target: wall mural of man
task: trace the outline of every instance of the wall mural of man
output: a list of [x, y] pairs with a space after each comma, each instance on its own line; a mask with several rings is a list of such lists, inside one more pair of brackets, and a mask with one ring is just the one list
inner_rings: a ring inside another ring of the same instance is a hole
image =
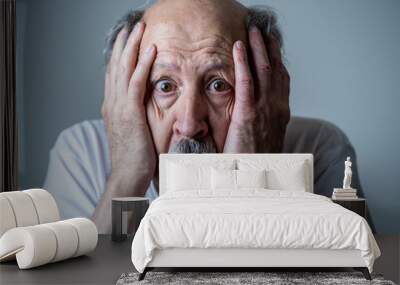
[[[103, 120], [85, 121], [62, 132], [51, 152], [49, 166], [44, 188], [52, 192], [60, 206], [61, 215], [65, 218], [76, 216], [92, 217], [101, 233], [111, 232], [111, 198], [121, 196], [147, 196], [153, 199], [158, 196], [158, 154], [171, 152], [178, 153], [201, 153], [205, 152], [232, 153], [263, 153], [287, 151], [283, 148], [286, 130], [290, 117], [289, 102], [290, 78], [282, 59], [282, 36], [277, 25], [276, 15], [267, 7], [246, 7], [233, 0], [210, 0], [198, 1], [176, 0], [160, 0], [145, 10], [132, 11], [119, 20], [110, 32], [105, 49], [106, 65], [104, 101], [102, 107]], [[354, 155], [351, 151], [343, 155]]]

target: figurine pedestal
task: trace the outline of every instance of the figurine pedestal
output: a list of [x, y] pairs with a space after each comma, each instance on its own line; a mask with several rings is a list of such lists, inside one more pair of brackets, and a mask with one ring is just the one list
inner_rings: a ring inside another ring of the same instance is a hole
[[358, 199], [357, 193], [357, 189], [353, 188], [334, 188], [334, 190], [332, 194], [332, 199], [337, 200], [353, 200]]

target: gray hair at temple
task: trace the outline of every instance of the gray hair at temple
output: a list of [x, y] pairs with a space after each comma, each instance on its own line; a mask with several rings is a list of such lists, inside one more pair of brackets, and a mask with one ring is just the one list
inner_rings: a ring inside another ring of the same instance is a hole
[[[277, 23], [277, 18], [276, 14], [271, 7], [264, 5], [257, 5], [248, 7], [248, 15], [246, 19], [246, 27], [248, 28], [252, 25], [256, 25], [260, 30], [266, 43], [267, 37], [271, 32], [275, 37], [280, 45], [281, 50], [283, 51], [283, 41], [281, 32]], [[145, 9], [140, 9], [136, 10], [132, 10], [127, 13], [120, 19], [118, 21], [115, 26], [112, 27], [107, 36], [105, 46], [103, 52], [105, 59], [105, 64], [107, 65], [110, 59], [114, 43], [119, 32], [126, 25], [128, 29], [128, 34], [131, 32], [136, 23], [140, 21], [144, 15]], [[150, 2], [157, 2], [153, 0], [149, 2], [145, 6], [149, 7]]]

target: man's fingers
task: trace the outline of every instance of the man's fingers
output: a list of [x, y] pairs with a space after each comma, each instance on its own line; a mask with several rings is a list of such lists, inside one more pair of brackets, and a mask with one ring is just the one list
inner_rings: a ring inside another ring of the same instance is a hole
[[124, 26], [119, 32], [117, 36], [113, 45], [112, 52], [110, 60], [110, 64], [111, 63], [115, 65], [119, 63], [118, 62], [124, 48], [127, 36], [127, 30], [128, 30], [126, 26]]
[[155, 46], [156, 45], [152, 44], [147, 47], [145, 51], [141, 56], [130, 80], [128, 92], [129, 96], [133, 96], [134, 100], [142, 104], [143, 104], [144, 100], [144, 95], [145, 97], [147, 83], [151, 68], [155, 58], [156, 50]]
[[253, 80], [250, 69], [246, 49], [244, 43], [241, 41], [236, 41], [234, 45], [233, 52], [234, 63], [235, 77], [235, 107], [241, 108], [249, 106], [252, 104], [254, 99], [253, 96], [254, 89], [253, 84]]
[[285, 71], [283, 73], [283, 86], [282, 90], [283, 92], [281, 95], [281, 101], [284, 106], [289, 106], [290, 85], [290, 77], [288, 72], [285, 67]]
[[279, 43], [275, 36], [273, 34], [269, 34], [268, 37], [267, 48], [270, 59], [272, 66], [272, 82], [274, 90], [274, 96], [278, 96], [279, 98], [273, 100], [279, 100], [276, 102], [282, 102], [280, 101], [286, 102], [289, 96], [290, 80], [289, 74], [287, 70], [282, 61], [282, 57], [281, 50]]
[[105, 73], [104, 90], [104, 98], [103, 103], [101, 108], [101, 112], [103, 116], [103, 118], [105, 117], [108, 111], [108, 107], [110, 103], [110, 91], [111, 93], [110, 86], [110, 74], [108, 66], [107, 65], [106, 75]]
[[250, 45], [252, 50], [253, 60], [253, 64], [256, 70], [256, 76], [258, 88], [257, 93], [262, 98], [255, 98], [258, 100], [265, 101], [268, 94], [269, 85], [270, 83], [272, 70], [265, 44], [262, 35], [260, 31], [256, 26], [252, 26], [249, 31]]
[[109, 84], [112, 91], [109, 95], [109, 96], [114, 97], [117, 85], [118, 75], [118, 68], [119, 60], [121, 56], [126, 40], [127, 34], [127, 28], [125, 25], [124, 27], [118, 34], [113, 46], [112, 54], [108, 66], [110, 74], [110, 80]]
[[133, 30], [130, 34], [127, 40], [126, 44], [119, 61], [119, 70], [118, 72], [120, 77], [118, 81], [119, 89], [124, 95], [128, 89], [129, 82], [133, 72], [135, 70], [138, 54], [140, 43], [143, 35], [144, 29], [144, 22], [138, 22], [135, 26]]
[[284, 69], [284, 67], [282, 61], [281, 49], [278, 41], [275, 36], [271, 33], [268, 36], [267, 47], [267, 51], [269, 56], [273, 71], [279, 70], [280, 71]]

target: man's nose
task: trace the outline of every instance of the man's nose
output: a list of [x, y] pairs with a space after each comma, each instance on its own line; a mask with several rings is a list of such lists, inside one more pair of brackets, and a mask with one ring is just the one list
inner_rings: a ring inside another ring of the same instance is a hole
[[207, 117], [207, 104], [204, 98], [201, 97], [201, 95], [191, 95], [183, 94], [181, 99], [183, 99], [182, 105], [180, 106], [181, 108], [178, 113], [176, 122], [174, 124], [173, 129], [174, 133], [180, 137], [185, 137], [197, 139], [207, 136], [208, 132], [208, 125], [206, 121]]

